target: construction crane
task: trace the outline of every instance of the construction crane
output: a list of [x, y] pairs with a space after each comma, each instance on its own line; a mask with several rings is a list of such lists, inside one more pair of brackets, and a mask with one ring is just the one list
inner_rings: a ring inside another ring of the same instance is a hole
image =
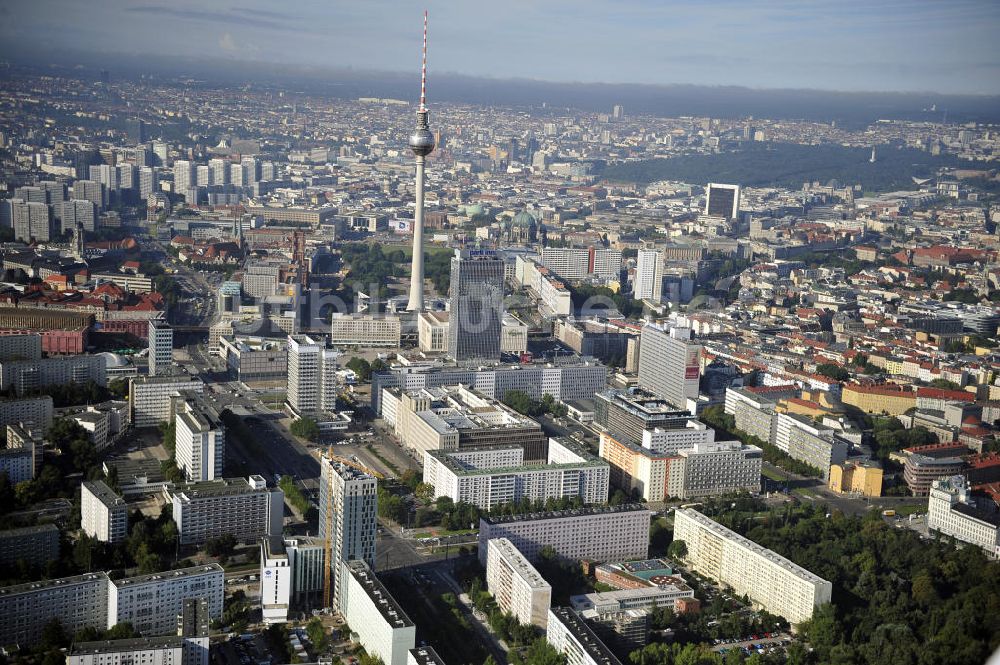
[[[333, 544], [333, 494], [334, 472], [332, 468], [327, 479], [326, 515], [324, 524], [325, 528], [324, 537], [324, 572], [323, 603], [324, 607], [332, 608], [333, 601], [332, 586]], [[384, 475], [358, 462], [334, 454], [332, 444], [323, 456], [332, 464], [338, 464], [352, 468], [381, 480], [384, 479]]]

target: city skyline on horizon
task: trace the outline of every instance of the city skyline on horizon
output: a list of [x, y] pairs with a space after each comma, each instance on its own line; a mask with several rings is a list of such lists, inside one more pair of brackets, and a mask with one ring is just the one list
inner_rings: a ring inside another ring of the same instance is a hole
[[[736, 86], [758, 89], [809, 89], [851, 92], [927, 92], [981, 95], [1000, 95], [1000, 53], [988, 34], [1000, 18], [1000, 4], [963, 0], [945, 7], [929, 2], [880, 2], [876, 7], [859, 1], [802, 3], [791, 0], [771, 0], [751, 6], [724, 0], [705, 3], [680, 2], [668, 8], [641, 0], [616, 5], [614, 14], [597, 3], [515, 3], [516, 8], [468, 6], [443, 0], [426, 1], [435, 38], [429, 56], [438, 75], [576, 83]], [[106, 55], [147, 53], [150, 57], [200, 57], [207, 60], [396, 72], [412, 71], [420, 56], [419, 22], [423, 7], [405, 7], [395, 0], [332, 8], [309, 0], [300, 4], [294, 16], [254, 0], [243, 7], [204, 8], [192, 2], [138, 5], [121, 0], [86, 7], [61, 0], [38, 6], [17, 0], [2, 8], [0, 56], [18, 58], [31, 51], [54, 55], [81, 50]], [[603, 35], [602, 48], [589, 48], [595, 34]], [[495, 34], [502, 47], [482, 47]], [[491, 34], [483, 34], [483, 25], [491, 26]]]

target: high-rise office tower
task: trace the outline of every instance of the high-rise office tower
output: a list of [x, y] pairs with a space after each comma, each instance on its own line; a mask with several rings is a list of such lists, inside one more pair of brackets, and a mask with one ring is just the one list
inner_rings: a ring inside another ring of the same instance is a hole
[[133, 164], [120, 164], [116, 166], [119, 190], [126, 191], [130, 191], [135, 189], [137, 185], [136, 168]]
[[413, 231], [413, 246], [411, 272], [411, 281], [407, 311], [421, 312], [424, 305], [423, 289], [424, 278], [423, 224], [424, 212], [424, 177], [425, 157], [432, 152], [435, 146], [434, 136], [429, 129], [428, 112], [426, 105], [426, 63], [427, 41], [427, 13], [425, 10], [424, 19], [423, 48], [422, 55], [422, 77], [420, 103], [417, 115], [417, 125], [409, 139], [409, 146], [415, 155], [416, 165], [415, 208]]
[[206, 187], [214, 185], [215, 183], [213, 178], [214, 174], [213, 170], [207, 165], [196, 165], [196, 184], [200, 187]]
[[146, 127], [145, 122], [141, 119], [135, 118], [127, 121], [127, 132], [129, 137], [134, 144], [140, 144], [146, 142]]
[[242, 187], [249, 186], [250, 184], [246, 175], [246, 169], [243, 164], [237, 163], [233, 163], [229, 165], [230, 176], [229, 177], [229, 182], [236, 187]]
[[174, 180], [173, 191], [177, 193], [183, 194], [195, 185], [194, 166], [189, 160], [176, 160], [173, 165], [174, 175]]
[[61, 212], [60, 218], [62, 231], [73, 230], [80, 224], [85, 230], [93, 232], [96, 228], [96, 207], [93, 201], [73, 199], [74, 200], [65, 201], [60, 204]]
[[219, 185], [224, 185], [230, 183], [229, 162], [221, 158], [214, 158], [209, 161], [208, 166], [212, 174], [212, 184]]
[[75, 199], [92, 201], [96, 205], [99, 210], [107, 205], [107, 193], [106, 189], [102, 183], [92, 180], [86, 180], [82, 179], [77, 181], [73, 184], [72, 193], [72, 198]]
[[639, 349], [638, 378], [639, 385], [666, 400], [679, 409], [687, 409], [687, 399], [697, 399], [699, 386], [701, 346], [691, 341], [691, 328], [674, 325], [665, 329], [647, 324], [642, 330]]
[[323, 411], [332, 411], [336, 408], [337, 386], [335, 357], [336, 353], [333, 349], [327, 348], [326, 339], [321, 337], [312, 338], [306, 335], [289, 335], [288, 346], [287, 404], [298, 416]]
[[159, 141], [154, 141], [152, 145], [154, 158], [154, 164], [159, 165], [165, 165], [169, 156], [169, 146], [165, 142]]
[[133, 149], [133, 162], [136, 167], [152, 166], [152, 154], [147, 144], [138, 146]]
[[148, 367], [150, 376], [165, 375], [172, 373], [173, 330], [163, 319], [150, 319], [148, 326], [148, 346], [149, 352]]
[[246, 181], [244, 186], [249, 186], [261, 179], [261, 165], [255, 157], [243, 157], [240, 162], [244, 169]]
[[147, 166], [143, 166], [139, 168], [139, 192], [140, 196], [143, 200], [147, 199], [150, 194], [159, 190], [158, 173], [153, 167]]
[[330, 537], [332, 556], [325, 564], [331, 566], [332, 577], [333, 605], [337, 608], [340, 595], [340, 579], [341, 561], [362, 559], [370, 566], [375, 566], [377, 517], [377, 481], [374, 477], [357, 468], [323, 457], [321, 461], [320, 495], [319, 500], [319, 537], [323, 539]]
[[730, 219], [734, 219], [738, 216], [740, 197], [740, 187], [736, 185], [709, 183], [707, 190], [706, 203], [706, 214]]
[[225, 427], [220, 418], [217, 410], [206, 402], [202, 395], [192, 391], [180, 391], [180, 396], [174, 398], [175, 428], [175, 451], [177, 467], [184, 473], [187, 482], [207, 481], [222, 477], [225, 460]]
[[12, 222], [15, 238], [26, 242], [33, 238], [38, 241], [47, 241], [51, 239], [52, 214], [50, 206], [44, 203], [32, 202], [20, 202], [14, 201], [11, 206], [12, 214]]
[[457, 250], [451, 262], [449, 341], [449, 354], [456, 360], [476, 360], [499, 361], [503, 310], [504, 262], [491, 250]]
[[116, 192], [119, 188], [119, 175], [116, 167], [108, 164], [98, 164], [89, 166], [89, 179], [101, 183], [104, 187], [107, 195], [110, 196], [112, 192]]
[[624, 118], [624, 109], [623, 105], [613, 105], [613, 110], [612, 117], [616, 120], [620, 120]]
[[635, 299], [646, 299], [659, 302], [662, 295], [663, 269], [663, 259], [660, 251], [653, 249], [643, 249], [638, 251], [633, 291]]

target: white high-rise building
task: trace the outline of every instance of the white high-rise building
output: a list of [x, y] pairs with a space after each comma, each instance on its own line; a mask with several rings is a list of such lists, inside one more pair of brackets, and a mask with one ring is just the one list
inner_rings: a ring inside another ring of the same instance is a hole
[[219, 620], [222, 616], [224, 593], [224, 569], [217, 563], [198, 566], [111, 581], [108, 591], [107, 622], [105, 628], [127, 622], [143, 635], [163, 635], [176, 634], [178, 627], [178, 617], [182, 614], [185, 601], [192, 599], [207, 599], [209, 617]]
[[680, 409], [688, 409], [688, 400], [697, 399], [699, 388], [701, 346], [691, 341], [691, 328], [674, 325], [666, 329], [646, 324], [641, 333], [638, 368], [638, 381], [640, 386], [661, 397]]
[[[207, 623], [223, 618], [224, 570], [215, 563], [145, 575], [111, 580], [105, 572], [26, 583], [0, 589], [0, 643], [33, 646], [41, 639], [44, 627], [53, 619], [58, 619], [65, 631], [74, 632], [85, 627], [106, 630], [120, 623], [128, 622], [146, 637], [163, 635], [198, 634], [206, 638], [199, 643], [185, 645], [183, 659], [170, 665], [205, 665], [207, 660]], [[151, 665], [153, 660], [119, 660], [115, 653], [90, 661], [97, 665], [121, 665], [144, 662]], [[189, 629], [191, 601], [201, 604], [196, 622], [202, 626], [196, 632]]]
[[87, 231], [95, 231], [97, 222], [97, 208], [92, 201], [74, 199], [56, 204], [61, 207], [61, 217], [60, 221], [62, 231], [75, 230], [78, 224], [82, 226]]
[[684, 541], [687, 551], [686, 560], [693, 570], [717, 582], [731, 587], [737, 596], [746, 596], [769, 612], [783, 617], [791, 623], [800, 623], [810, 619], [816, 606], [831, 602], [832, 584], [774, 552], [728, 529], [693, 509], [681, 508], [674, 511], [674, 541]]
[[202, 164], [195, 167], [196, 181], [196, 185], [199, 187], [209, 187], [214, 185], [214, 171], [207, 165]]
[[148, 324], [149, 376], [155, 376], [165, 374], [171, 374], [173, 369], [172, 359], [173, 339], [173, 331], [167, 322], [161, 319], [150, 319]]
[[221, 158], [214, 158], [209, 160], [208, 165], [212, 175], [211, 177], [213, 185], [222, 185], [229, 184], [230, 180], [230, 175], [229, 162]]
[[269, 624], [286, 622], [292, 591], [292, 567], [284, 541], [279, 535], [262, 538], [260, 559], [261, 563], [260, 581], [261, 587], [261, 603], [263, 622]]
[[485, 566], [489, 539], [508, 538], [529, 561], [537, 561], [543, 547], [550, 546], [562, 557], [576, 560], [615, 561], [645, 559], [648, 555], [650, 522], [653, 512], [640, 505], [628, 504], [617, 506], [602, 506], [507, 517], [484, 517], [480, 518], [479, 543], [479, 561]]
[[175, 160], [173, 167], [174, 178], [173, 189], [175, 193], [183, 194], [196, 186], [195, 177], [195, 172], [193, 163], [187, 160]]
[[328, 533], [332, 541], [332, 560], [328, 562], [333, 572], [332, 601], [335, 607], [340, 605], [338, 600], [342, 591], [340, 576], [340, 565], [342, 561], [361, 560], [370, 565], [375, 566], [377, 519], [377, 482], [375, 477], [357, 468], [323, 457], [321, 461], [321, 473], [319, 499], [319, 538], [326, 538]]
[[567, 665], [623, 665], [615, 655], [600, 639], [576, 611], [569, 607], [554, 607], [549, 610], [546, 631], [546, 640], [561, 655], [565, 656]]
[[90, 537], [103, 542], [120, 542], [128, 536], [128, 519], [126, 502], [102, 481], [84, 481], [81, 486], [81, 529]]
[[407, 665], [408, 654], [415, 646], [416, 626], [382, 584], [366, 562], [362, 560], [340, 562], [337, 576], [343, 580], [343, 590], [337, 608], [345, 620], [358, 635], [359, 641], [367, 653], [380, 659], [386, 665]]
[[222, 477], [225, 460], [225, 426], [222, 422], [217, 411], [206, 402], [201, 395], [195, 392], [187, 391], [174, 398], [175, 428], [176, 435], [175, 446], [176, 463], [188, 482], [207, 481]]
[[524, 463], [524, 451], [521, 447], [477, 449], [463, 451], [429, 450], [424, 452], [424, 482], [434, 486], [435, 497], [448, 496], [455, 502], [466, 501], [486, 511], [504, 503], [525, 500], [540, 500], [578, 497], [585, 504], [605, 503], [608, 498], [610, 470], [607, 462], [594, 456], [585, 447], [566, 437], [549, 439], [547, 463], [542, 465]]
[[180, 544], [199, 544], [229, 534], [244, 542], [256, 542], [261, 536], [280, 535], [283, 527], [284, 507], [284, 494], [280, 488], [268, 488], [265, 479], [257, 474], [246, 478], [234, 478], [169, 485], [163, 490], [163, 498], [172, 505], [172, 515], [178, 531]]
[[494, 598], [502, 612], [513, 614], [521, 624], [538, 626], [544, 629], [547, 621], [548, 610], [551, 604], [552, 586], [546, 582], [535, 568], [517, 549], [509, 539], [497, 538], [488, 541], [486, 573], [487, 588]]
[[659, 302], [662, 295], [663, 271], [663, 261], [662, 254], [659, 250], [649, 249], [639, 249], [637, 257], [637, 262], [634, 280], [633, 294], [635, 299], [648, 300]]
[[138, 376], [131, 379], [129, 391], [129, 405], [131, 409], [131, 419], [133, 426], [137, 428], [158, 426], [160, 423], [169, 422], [171, 415], [172, 397], [180, 391], [192, 390], [200, 394], [205, 389], [202, 380], [184, 375], [177, 376]]
[[330, 340], [333, 345], [371, 347], [375, 346], [395, 348], [400, 347], [401, 323], [399, 317], [388, 315], [354, 314], [343, 314], [333, 313], [331, 323], [331, 335]]
[[158, 172], [155, 168], [148, 166], [143, 166], [139, 168], [139, 190], [140, 198], [146, 200], [151, 193], [159, 191], [159, 183]]
[[250, 186], [261, 179], [261, 169], [260, 164], [255, 157], [243, 157], [240, 163], [243, 168], [245, 181], [243, 186]]
[[338, 384], [336, 373], [336, 351], [327, 347], [326, 339], [318, 337], [314, 338], [306, 335], [289, 335], [288, 340], [288, 351], [287, 405], [299, 416], [324, 411], [331, 412], [335, 410]]
[[761, 448], [736, 441], [697, 443], [690, 449], [680, 451], [676, 459], [671, 460], [666, 486], [666, 495], [684, 499], [740, 492], [750, 492], [755, 494], [760, 491], [763, 454]]

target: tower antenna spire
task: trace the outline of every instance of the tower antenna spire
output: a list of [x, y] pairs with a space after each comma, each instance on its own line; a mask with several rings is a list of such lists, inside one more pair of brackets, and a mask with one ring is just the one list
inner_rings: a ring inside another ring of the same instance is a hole
[[421, 89], [420, 104], [419, 109], [422, 113], [427, 111], [426, 100], [426, 80], [427, 58], [427, 37], [428, 11], [424, 10], [423, 31], [422, 62]]

